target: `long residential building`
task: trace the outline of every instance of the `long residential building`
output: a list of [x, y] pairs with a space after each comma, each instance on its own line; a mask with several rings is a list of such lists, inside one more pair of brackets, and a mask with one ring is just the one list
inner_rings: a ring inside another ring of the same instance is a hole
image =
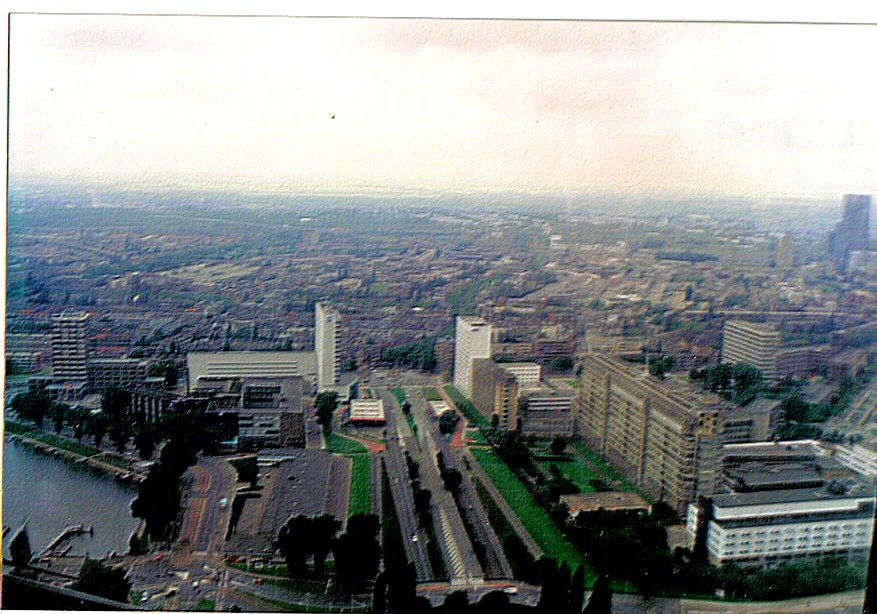
[[779, 331], [766, 325], [738, 320], [730, 320], [724, 324], [721, 363], [746, 363], [757, 368], [761, 373], [765, 381], [771, 383], [778, 381], [777, 359], [780, 348], [781, 340]]
[[580, 434], [589, 445], [624, 473], [631, 482], [653, 497], [665, 501], [681, 514], [699, 496], [712, 494], [717, 486], [720, 475], [721, 414], [728, 405], [689, 390], [675, 389], [647, 373], [605, 356], [591, 353], [586, 355], [578, 403], [577, 421]]

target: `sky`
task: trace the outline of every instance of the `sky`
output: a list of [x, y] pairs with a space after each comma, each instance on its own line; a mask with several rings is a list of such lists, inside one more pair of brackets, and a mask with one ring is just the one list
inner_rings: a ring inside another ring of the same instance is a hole
[[705, 195], [838, 198], [845, 193], [877, 193], [877, 86], [872, 63], [877, 54], [877, 26], [561, 21], [297, 18], [14, 14], [10, 23], [9, 72], [9, 168], [11, 179], [45, 178], [189, 186], [242, 186], [269, 190], [505, 192], [546, 192], [554, 194]]

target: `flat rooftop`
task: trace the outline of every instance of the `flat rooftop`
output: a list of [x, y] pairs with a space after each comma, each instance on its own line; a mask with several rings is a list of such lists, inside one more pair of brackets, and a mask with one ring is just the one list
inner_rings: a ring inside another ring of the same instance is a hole
[[624, 511], [649, 510], [651, 506], [639, 495], [633, 492], [612, 491], [608, 492], [584, 493], [560, 496], [560, 501], [567, 504], [571, 515], [575, 515], [580, 512], [592, 512], [600, 510], [611, 511]]

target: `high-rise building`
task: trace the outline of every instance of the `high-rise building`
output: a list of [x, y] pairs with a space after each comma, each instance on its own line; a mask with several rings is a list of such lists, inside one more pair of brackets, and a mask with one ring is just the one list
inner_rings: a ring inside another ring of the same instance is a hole
[[870, 232], [869, 228], [871, 201], [871, 195], [845, 195], [842, 202], [843, 208], [843, 216], [840, 222], [828, 233], [827, 246], [828, 257], [841, 269], [845, 269], [850, 252], [868, 249], [870, 241]]
[[721, 414], [728, 406], [687, 389], [671, 388], [670, 384], [612, 358], [592, 353], [586, 356], [577, 405], [577, 423], [583, 440], [625, 474], [632, 483], [655, 498], [663, 500], [681, 514], [689, 503], [701, 496], [711, 495], [717, 487], [720, 477]]
[[477, 317], [465, 317], [457, 316], [456, 321], [456, 329], [454, 375], [454, 386], [468, 397], [471, 396], [472, 362], [474, 358], [489, 358], [491, 354], [491, 340], [492, 330], [490, 325], [482, 319]]
[[794, 253], [792, 244], [788, 234], [783, 234], [778, 240], [776, 245], [775, 264], [776, 268], [791, 268], [794, 264]]
[[781, 340], [779, 331], [766, 325], [737, 320], [730, 320], [724, 324], [721, 363], [746, 363], [758, 369], [766, 382], [771, 383], [778, 381], [777, 358], [780, 348]]
[[86, 380], [88, 376], [88, 346], [86, 332], [87, 313], [81, 312], [65, 312], [52, 316], [52, 351], [53, 373], [56, 378], [72, 380]]
[[319, 391], [332, 390], [336, 389], [340, 383], [340, 354], [338, 350], [340, 330], [340, 315], [338, 311], [330, 306], [317, 303], [315, 309], [315, 349], [317, 360], [317, 385]]

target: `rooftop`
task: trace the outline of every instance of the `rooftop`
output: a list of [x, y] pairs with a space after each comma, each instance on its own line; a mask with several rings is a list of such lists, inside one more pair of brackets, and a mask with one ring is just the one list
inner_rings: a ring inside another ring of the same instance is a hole
[[610, 491], [611, 492], [581, 493], [561, 496], [560, 501], [568, 506], [570, 515], [575, 515], [581, 512], [591, 512], [600, 510], [613, 511], [627, 511], [640, 510], [649, 511], [650, 505], [641, 496], [633, 492]]

